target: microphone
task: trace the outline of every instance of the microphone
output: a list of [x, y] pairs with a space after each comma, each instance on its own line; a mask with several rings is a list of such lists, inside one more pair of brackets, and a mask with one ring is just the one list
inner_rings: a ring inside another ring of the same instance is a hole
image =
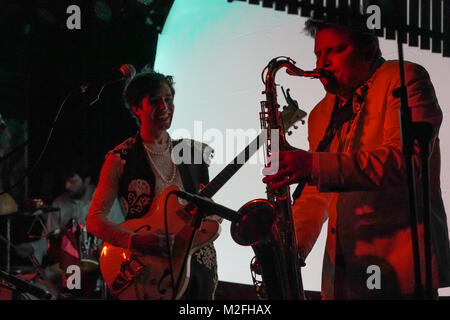
[[215, 203], [209, 199], [198, 195], [189, 193], [184, 191], [180, 191], [176, 190], [177, 191], [173, 191], [174, 194], [183, 199], [193, 203], [202, 209], [212, 213], [220, 216], [223, 218], [233, 222], [239, 222], [241, 218], [240, 217], [237, 212], [219, 204]]
[[[130, 64], [123, 64], [119, 69], [112, 72], [108, 74], [105, 74], [101, 76], [93, 77], [96, 79], [92, 82], [97, 84], [101, 82], [101, 87], [99, 91], [95, 97], [88, 97], [87, 99], [92, 101], [87, 103], [91, 106], [95, 103], [100, 99], [100, 95], [103, 90], [104, 86], [126, 79], [132, 79], [136, 74], [136, 70], [134, 66]], [[86, 93], [91, 85], [89, 82], [84, 84], [80, 86], [81, 93]], [[96, 89], [98, 90], [98, 85]]]
[[122, 75], [126, 78], [134, 78], [134, 77], [136, 74], [136, 70], [134, 66], [130, 64], [123, 64], [119, 69]]
[[103, 86], [112, 83], [126, 79], [133, 78], [136, 74], [136, 70], [134, 66], [130, 64], [123, 64], [119, 69], [109, 73], [101, 75], [94, 76], [91, 81], [82, 85], [81, 88], [82, 92], [85, 92], [89, 86], [93, 83], [101, 83]]

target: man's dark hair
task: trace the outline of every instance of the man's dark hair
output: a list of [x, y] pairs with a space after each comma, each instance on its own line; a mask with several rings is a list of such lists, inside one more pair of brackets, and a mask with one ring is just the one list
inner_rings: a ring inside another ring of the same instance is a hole
[[325, 22], [317, 20], [309, 19], [305, 23], [305, 30], [311, 37], [315, 37], [318, 31], [322, 29], [329, 28], [339, 29], [343, 30], [348, 31], [351, 38], [354, 44], [360, 48], [369, 47], [373, 45], [376, 51], [374, 58], [375, 60], [381, 57], [382, 54], [379, 45], [379, 41], [377, 36], [370, 31], [358, 21], [357, 24], [359, 27], [352, 28], [332, 23]]
[[139, 120], [131, 107], [139, 108], [141, 107], [141, 100], [147, 96], [155, 96], [160, 87], [162, 83], [166, 83], [169, 87], [173, 96], [175, 95], [174, 82], [172, 76], [167, 76], [157, 72], [151, 71], [153, 72], [147, 72], [141, 73], [137, 75], [126, 84], [123, 94], [123, 96], [125, 103], [125, 107], [129, 109], [132, 115], [136, 120], [138, 125], [140, 125]]

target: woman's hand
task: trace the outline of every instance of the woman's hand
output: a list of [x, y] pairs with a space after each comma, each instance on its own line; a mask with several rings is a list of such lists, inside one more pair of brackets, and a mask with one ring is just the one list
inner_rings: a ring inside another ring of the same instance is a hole
[[[157, 231], [153, 233], [149, 233], [137, 234], [132, 237], [130, 249], [133, 251], [137, 251], [141, 253], [166, 257], [168, 256], [166, 234], [160, 231]], [[174, 241], [174, 235], [169, 234], [169, 239], [170, 247], [172, 248]]]

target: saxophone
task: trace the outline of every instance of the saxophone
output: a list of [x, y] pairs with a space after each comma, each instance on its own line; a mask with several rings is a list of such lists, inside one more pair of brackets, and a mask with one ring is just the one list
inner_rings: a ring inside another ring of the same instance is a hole
[[[258, 299], [283, 300], [305, 300], [300, 268], [304, 265], [303, 258], [299, 256], [293, 219], [289, 186], [275, 190], [266, 184], [267, 199], [258, 199], [248, 202], [239, 209], [240, 221], [231, 225], [231, 234], [235, 242], [241, 245], [251, 245], [255, 255], [251, 262], [250, 267]], [[280, 116], [275, 79], [276, 74], [282, 67], [294, 66], [295, 61], [287, 57], [278, 57], [271, 60], [262, 73], [262, 77], [265, 88], [266, 101], [262, 101], [260, 114], [261, 128], [268, 131], [265, 143], [265, 165], [272, 152], [278, 147], [280, 151], [293, 149], [288, 143], [285, 136], [286, 129]], [[323, 74], [322, 70], [314, 71], [303, 71], [297, 68], [300, 72], [296, 75], [314, 78], [320, 78]], [[285, 100], [291, 103], [295, 101], [289, 97]], [[256, 279], [257, 274], [262, 277], [262, 281]]]

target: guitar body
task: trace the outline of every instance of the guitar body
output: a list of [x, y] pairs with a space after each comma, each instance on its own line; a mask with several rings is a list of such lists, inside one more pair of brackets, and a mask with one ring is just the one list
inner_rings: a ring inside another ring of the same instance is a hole
[[[143, 299], [162, 300], [173, 299], [173, 294], [169, 259], [161, 256], [147, 255], [114, 246], [108, 243], [104, 243], [100, 256], [100, 267], [103, 278], [112, 294], [122, 300], [139, 300]], [[182, 297], [189, 283], [191, 254], [200, 248], [214, 241], [220, 235], [220, 224], [214, 220], [205, 218], [195, 235], [192, 247], [189, 252], [188, 259], [185, 268], [181, 271], [188, 246], [191, 233], [193, 229], [190, 225], [193, 216], [184, 209], [186, 203], [180, 203], [178, 197], [172, 194], [167, 201], [167, 221], [169, 233], [174, 235], [174, 242], [171, 249], [174, 281], [181, 275], [179, 288], [175, 298], [178, 299]], [[148, 214], [144, 217], [123, 222], [121, 226], [127, 229], [140, 234], [159, 232], [165, 235], [164, 209], [166, 197], [172, 190], [178, 190], [177, 186], [170, 186], [164, 190], [159, 197], [154, 200]]]

